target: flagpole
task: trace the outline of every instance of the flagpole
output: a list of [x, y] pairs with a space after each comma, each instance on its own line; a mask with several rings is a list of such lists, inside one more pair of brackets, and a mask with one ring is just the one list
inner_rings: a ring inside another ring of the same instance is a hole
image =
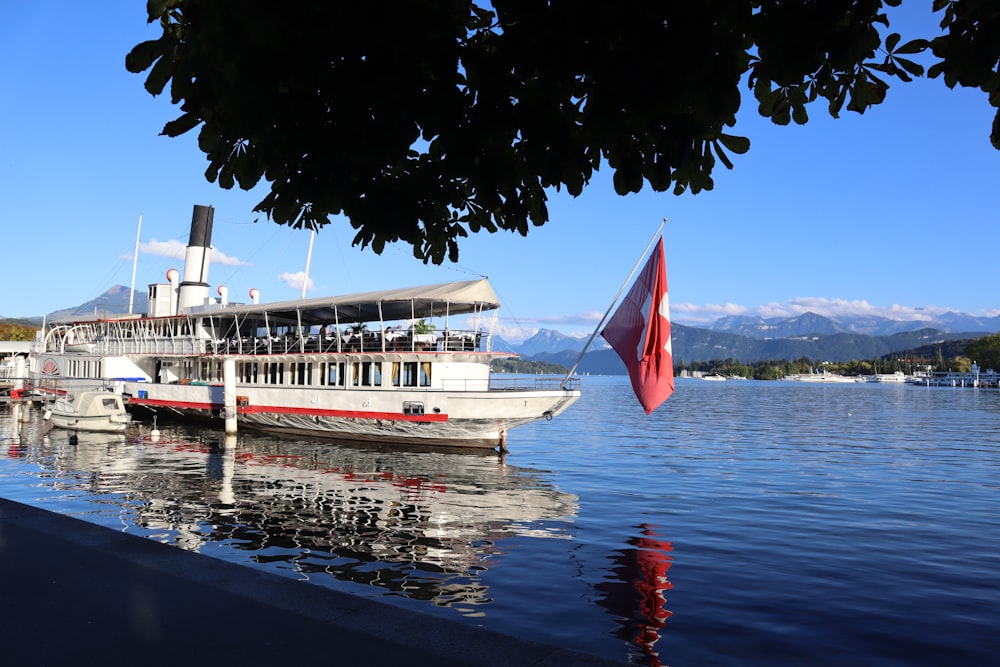
[[571, 377], [602, 326], [614, 307], [620, 297], [631, 280], [649, 251], [655, 242], [667, 220], [668, 219], [664, 218], [645, 249], [640, 256], [632, 270], [622, 285], [598, 324], [567, 374], [560, 385], [560, 388], [565, 390], [565, 386]]
[[139, 250], [142, 219], [142, 215], [140, 212], [139, 216], [136, 240], [133, 262], [131, 282], [129, 297], [129, 308], [128, 312], [131, 316], [133, 312], [133, 305], [137, 264], [137, 258]]
[[301, 299], [305, 300], [309, 276], [311, 257], [313, 251], [313, 247], [316, 231], [311, 229], [310, 241], [309, 242], [305, 271], [301, 293]]

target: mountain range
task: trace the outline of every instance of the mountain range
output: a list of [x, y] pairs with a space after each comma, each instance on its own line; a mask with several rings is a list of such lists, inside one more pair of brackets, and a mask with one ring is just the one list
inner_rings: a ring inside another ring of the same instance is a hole
[[794, 317], [784, 318], [765, 318], [745, 316], [731, 316], [720, 318], [707, 328], [714, 331], [725, 332], [757, 338], [782, 338], [806, 335], [832, 335], [838, 333], [852, 333], [881, 336], [929, 328], [938, 329], [945, 332], [1000, 332], [1000, 316], [980, 317], [950, 311], [924, 320], [897, 320], [875, 316], [855, 316], [833, 319], [810, 312]]
[[[1000, 331], [1000, 317], [983, 318], [960, 313], [947, 313], [932, 320], [902, 321], [870, 316], [835, 320], [812, 312], [789, 318], [724, 317], [707, 328], [672, 323], [672, 349], [675, 362], [699, 362], [730, 358], [747, 363], [768, 360], [808, 358], [817, 361], [841, 362], [859, 359], [872, 359], [905, 351], [944, 345], [952, 341], [968, 340]], [[542, 330], [518, 345], [504, 341], [500, 348], [517, 352], [528, 359], [573, 366], [587, 341], [550, 330]], [[624, 365], [601, 338], [597, 336], [576, 370], [597, 374], [624, 373]]]
[[[950, 312], [922, 321], [903, 321], [871, 316], [833, 319], [812, 312], [789, 318], [768, 318], [733, 316], [720, 318], [707, 328], [684, 325], [676, 322], [672, 324], [673, 357], [676, 362], [692, 362], [731, 358], [745, 363], [771, 359], [798, 359], [804, 357], [819, 361], [848, 361], [854, 359], [870, 359], [906, 350], [958, 340], [971, 339], [1000, 331], [1000, 317], [977, 317], [961, 313]], [[573, 337], [551, 329], [543, 329], [521, 343], [514, 343], [500, 338], [494, 339], [494, 349], [516, 351], [522, 358], [572, 366], [586, 343], [586, 338]], [[129, 288], [118, 285], [88, 302], [48, 314], [46, 319], [53, 321], [84, 315], [106, 315], [129, 312]], [[579, 372], [601, 373], [624, 372], [623, 363], [598, 335], [578, 367]], [[134, 291], [132, 312], [144, 312], [147, 308], [147, 298], [144, 292]], [[29, 318], [41, 322], [42, 318]]]

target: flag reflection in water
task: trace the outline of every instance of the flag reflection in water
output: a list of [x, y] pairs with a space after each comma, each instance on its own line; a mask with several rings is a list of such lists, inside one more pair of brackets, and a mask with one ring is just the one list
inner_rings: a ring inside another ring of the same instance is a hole
[[633, 646], [630, 650], [639, 653], [633, 656], [632, 662], [659, 667], [661, 663], [654, 646], [660, 638], [661, 630], [672, 613], [664, 608], [666, 601], [665, 592], [673, 587], [667, 576], [672, 560], [673, 544], [661, 538], [649, 524], [641, 524], [638, 528], [641, 534], [631, 537], [627, 542], [634, 547], [617, 551], [614, 557], [615, 567], [611, 568], [616, 578], [598, 584], [596, 588], [604, 597], [597, 602], [614, 614], [620, 626], [616, 633], [619, 638]]

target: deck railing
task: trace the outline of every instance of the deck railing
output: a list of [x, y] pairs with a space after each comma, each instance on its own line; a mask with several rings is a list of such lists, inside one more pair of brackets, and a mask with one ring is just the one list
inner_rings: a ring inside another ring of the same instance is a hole
[[526, 376], [506, 377], [496, 374], [491, 376], [489, 387], [490, 391], [521, 391], [544, 390], [555, 390], [563, 388], [571, 390], [579, 390], [581, 385], [580, 378], [574, 377], [564, 382], [564, 377], [552, 375], [540, 376]]
[[93, 340], [93, 354], [111, 356], [126, 354], [236, 354], [245, 355], [348, 352], [399, 352], [432, 351], [466, 352], [489, 351], [491, 346], [490, 336], [480, 331], [464, 330], [446, 330], [421, 333], [394, 330], [383, 332], [367, 332], [351, 335], [334, 335], [313, 334], [305, 337], [294, 335], [285, 336], [203, 339], [185, 336], [136, 338], [132, 337], [100, 336]]
[[464, 331], [446, 330], [439, 332], [419, 333], [390, 331], [386, 332], [366, 332], [344, 336], [316, 334], [303, 337], [295, 335], [206, 341], [204, 352], [210, 354], [240, 354], [244, 355], [347, 352], [457, 351], [486, 351], [489, 346], [489, 337], [478, 331]]

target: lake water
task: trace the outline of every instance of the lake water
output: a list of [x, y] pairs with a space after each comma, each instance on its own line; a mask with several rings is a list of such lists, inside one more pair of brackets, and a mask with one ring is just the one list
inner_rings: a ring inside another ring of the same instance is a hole
[[511, 431], [505, 461], [494, 455], [379, 450], [242, 432], [229, 448], [218, 431], [161, 424], [161, 438], [83, 435], [71, 446], [67, 432], [46, 430], [36, 409], [27, 423], [14, 423], [9, 406], [0, 406], [0, 434], [6, 456], [0, 459], [0, 495], [212, 556], [496, 630], [643, 665], [992, 665], [1000, 647], [1000, 391], [892, 385], [678, 380], [675, 394], [651, 416], [643, 415], [625, 377], [585, 377], [582, 398], [563, 416]]

